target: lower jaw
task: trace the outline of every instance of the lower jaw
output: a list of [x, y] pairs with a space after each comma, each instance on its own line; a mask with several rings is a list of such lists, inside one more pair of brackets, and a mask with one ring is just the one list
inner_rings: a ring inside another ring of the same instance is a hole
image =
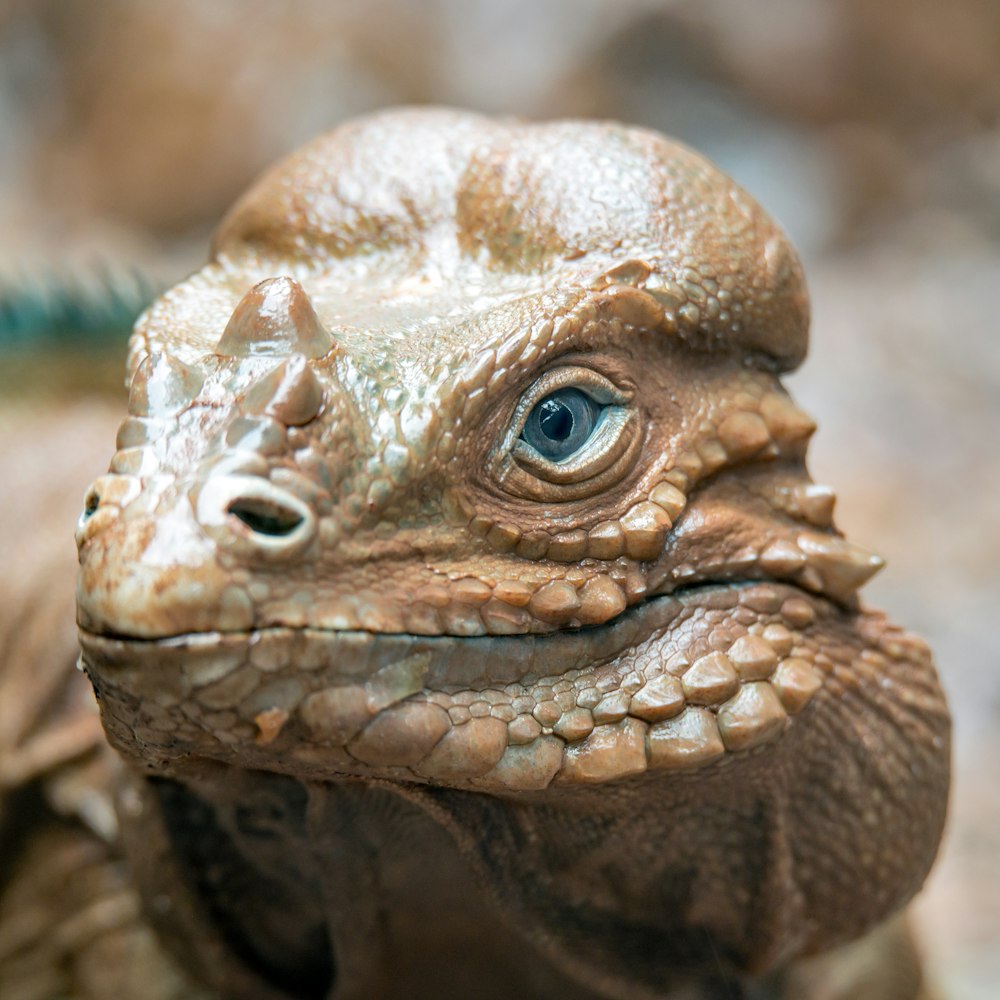
[[98, 692], [107, 734], [120, 751], [166, 774], [191, 757], [319, 780], [366, 776], [503, 792], [528, 792], [555, 785], [599, 783], [656, 769], [681, 770], [712, 765], [777, 742], [821, 685], [832, 663], [825, 650], [823, 619], [842, 619], [844, 614], [824, 600], [784, 584], [744, 583], [700, 588], [650, 600], [604, 627], [542, 636], [459, 638], [273, 628], [247, 634], [210, 633], [154, 641], [111, 638], [81, 632], [82, 662]]

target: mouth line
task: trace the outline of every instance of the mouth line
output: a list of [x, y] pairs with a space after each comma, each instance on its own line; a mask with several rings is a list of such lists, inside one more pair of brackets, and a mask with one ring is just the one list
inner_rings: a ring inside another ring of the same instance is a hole
[[825, 606], [830, 600], [794, 585], [758, 579], [691, 584], [673, 592], [649, 597], [606, 624], [539, 634], [469, 636], [319, 629], [304, 627], [270, 626], [254, 631], [189, 633], [153, 639], [90, 633], [81, 628], [79, 633], [86, 660], [93, 666], [95, 658], [108, 667], [142, 658], [176, 661], [177, 657], [206, 659], [247, 650], [252, 661], [254, 655], [279, 657], [283, 667], [294, 668], [296, 657], [314, 654], [330, 664], [335, 661], [350, 674], [368, 675], [389, 664], [403, 660], [427, 660], [421, 668], [423, 683], [430, 687], [479, 683], [485, 678], [497, 683], [518, 681], [543, 669], [545, 674], [557, 674], [616, 659], [628, 650], [668, 633], [694, 611], [732, 612], [740, 603], [755, 608], [773, 604], [773, 614], [787, 597], [801, 597]]
[[651, 605], [675, 601], [683, 604], [696, 597], [714, 592], [739, 591], [758, 586], [767, 586], [792, 590], [811, 600], [831, 602], [829, 596], [808, 590], [791, 581], [760, 577], [702, 580], [679, 586], [669, 592], [653, 594], [628, 607], [613, 619], [596, 625], [555, 628], [548, 632], [527, 632], [511, 634], [494, 633], [478, 635], [464, 635], [446, 632], [428, 634], [403, 631], [389, 631], [361, 628], [342, 629], [313, 626], [296, 626], [277, 623], [249, 629], [181, 632], [159, 636], [139, 636], [111, 631], [94, 631], [78, 624], [78, 633], [90, 640], [125, 643], [134, 648], [174, 647], [183, 648], [222, 638], [250, 640], [256, 636], [272, 633], [293, 634], [310, 634], [318, 636], [361, 636], [402, 638], [420, 642], [449, 641], [468, 643], [485, 643], [502, 640], [507, 641], [547, 640], [570, 635], [591, 635], [614, 628], [627, 619], [640, 614]]

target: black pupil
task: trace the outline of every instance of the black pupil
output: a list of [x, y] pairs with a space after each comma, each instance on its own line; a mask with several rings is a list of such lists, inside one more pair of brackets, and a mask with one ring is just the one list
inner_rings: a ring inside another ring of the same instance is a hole
[[591, 437], [598, 423], [604, 407], [576, 387], [565, 387], [555, 391], [538, 402], [529, 414], [522, 431], [521, 438], [544, 457], [554, 461], [561, 461], [570, 457], [580, 450]]
[[554, 441], [562, 442], [569, 438], [572, 433], [575, 421], [571, 408], [559, 399], [548, 398], [539, 403], [539, 428], [545, 436]]

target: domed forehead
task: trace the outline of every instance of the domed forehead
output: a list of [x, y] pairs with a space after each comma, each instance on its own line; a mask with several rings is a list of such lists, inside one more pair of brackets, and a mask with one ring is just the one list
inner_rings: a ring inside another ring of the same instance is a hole
[[319, 254], [340, 257], [397, 249], [419, 250], [433, 258], [448, 250], [480, 258], [484, 264], [530, 272], [558, 269], [583, 255], [635, 256], [685, 267], [706, 265], [746, 272], [774, 230], [755, 203], [713, 166], [689, 150], [654, 133], [611, 123], [565, 121], [537, 125], [496, 121], [469, 114], [438, 110], [390, 112], [345, 125], [308, 145], [263, 177], [236, 205], [219, 230], [215, 244], [217, 252], [235, 252], [247, 244], [290, 255]]
[[543, 317], [617, 282], [636, 285], [657, 300], [664, 330], [707, 347], [758, 352], [780, 367], [794, 366], [805, 353], [808, 309], [801, 269], [785, 238], [754, 201], [706, 160], [653, 132], [601, 122], [515, 123], [444, 110], [392, 111], [344, 125], [308, 145], [269, 172], [235, 205], [217, 232], [211, 264], [155, 307], [138, 333], [150, 345], [211, 352], [232, 309], [253, 283], [285, 273], [299, 281], [337, 342], [364, 367], [373, 359], [439, 368], [440, 358], [465, 356], [516, 331], [530, 316]]

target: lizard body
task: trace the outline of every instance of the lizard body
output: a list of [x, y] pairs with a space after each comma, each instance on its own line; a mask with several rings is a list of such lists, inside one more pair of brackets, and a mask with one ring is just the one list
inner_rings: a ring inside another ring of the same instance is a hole
[[800, 266], [786, 239], [749, 196], [697, 155], [652, 133], [611, 124], [518, 125], [442, 110], [374, 115], [322, 137], [262, 178], [221, 223], [209, 265], [157, 301], [137, 323], [130, 350], [130, 403], [109, 473], [92, 485], [79, 526], [78, 618], [83, 655], [110, 741], [131, 764], [121, 812], [136, 879], [152, 919], [187, 969], [226, 997], [565, 995], [644, 998], [777, 995], [793, 960], [847, 943], [896, 913], [922, 884], [940, 839], [948, 782], [948, 715], [925, 645], [858, 604], [856, 591], [882, 563], [835, 531], [832, 492], [811, 482], [803, 464], [813, 425], [779, 383], [807, 350], [808, 303]]

